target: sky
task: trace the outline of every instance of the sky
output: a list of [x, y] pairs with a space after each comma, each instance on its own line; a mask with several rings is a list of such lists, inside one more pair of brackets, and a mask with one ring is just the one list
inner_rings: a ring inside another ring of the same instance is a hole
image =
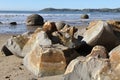
[[66, 8], [77, 9], [92, 8], [96, 8], [94, 9], [99, 8], [120, 8], [120, 0], [1, 0], [0, 3], [0, 10], [40, 10], [44, 8]]

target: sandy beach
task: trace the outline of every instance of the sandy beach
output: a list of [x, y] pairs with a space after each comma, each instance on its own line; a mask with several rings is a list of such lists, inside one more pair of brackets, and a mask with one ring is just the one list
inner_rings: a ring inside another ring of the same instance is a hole
[[[40, 78], [39, 79], [30, 72], [23, 66], [22, 62], [22, 58], [19, 58], [13, 55], [9, 56], [3, 56], [0, 52], [0, 67], [1, 65], [0, 70], [0, 80], [61, 80], [61, 79], [63, 75], [52, 76], [48, 77]], [[8, 39], [14, 34], [0, 34], [0, 49], [1, 49], [3, 45], [7, 40]]]

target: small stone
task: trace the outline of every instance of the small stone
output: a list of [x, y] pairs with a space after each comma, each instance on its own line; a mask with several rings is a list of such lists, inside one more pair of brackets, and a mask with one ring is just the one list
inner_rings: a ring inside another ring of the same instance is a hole
[[10, 25], [17, 25], [17, 23], [15, 22], [11, 22]]
[[81, 17], [81, 19], [89, 19], [89, 15], [85, 14], [82, 14]]
[[33, 79], [28, 79], [31, 80], [39, 80], [35, 78], [31, 78]]
[[24, 70], [20, 67], [19, 68], [20, 70]]

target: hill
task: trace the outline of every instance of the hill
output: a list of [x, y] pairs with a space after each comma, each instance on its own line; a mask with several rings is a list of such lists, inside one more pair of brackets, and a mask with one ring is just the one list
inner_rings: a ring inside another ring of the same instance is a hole
[[61, 12], [62, 10], [62, 12], [69, 11], [76, 11], [89, 12], [120, 12], [120, 8], [111, 9], [109, 8], [95, 9], [71, 9], [65, 8], [61, 9], [51, 8], [45, 8], [39, 11], [49, 12], [51, 11], [55, 11], [59, 12], [57, 11]]

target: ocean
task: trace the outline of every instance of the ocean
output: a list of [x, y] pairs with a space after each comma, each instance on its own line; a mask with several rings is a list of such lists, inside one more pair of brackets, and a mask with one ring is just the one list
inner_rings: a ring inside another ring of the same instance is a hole
[[[32, 11], [0, 11], [0, 22], [4, 23], [2, 24], [0, 24], [0, 33], [12, 33], [16, 34], [23, 33], [27, 31], [28, 31], [27, 26], [25, 24], [25, 20], [28, 18], [26, 17], [32, 14], [37, 14], [41, 15], [44, 19], [44, 21], [52, 21], [56, 22], [59, 21], [63, 21], [67, 24], [71, 25], [72, 26], [79, 26], [88, 25], [89, 22], [95, 20], [120, 20], [120, 13], [106, 12], [87, 12], [89, 13], [83, 12], [48, 12]], [[80, 15], [82, 14], [87, 14], [89, 15], [89, 19], [80, 19]], [[17, 22], [18, 25], [14, 26], [9, 25], [10, 22]]]

